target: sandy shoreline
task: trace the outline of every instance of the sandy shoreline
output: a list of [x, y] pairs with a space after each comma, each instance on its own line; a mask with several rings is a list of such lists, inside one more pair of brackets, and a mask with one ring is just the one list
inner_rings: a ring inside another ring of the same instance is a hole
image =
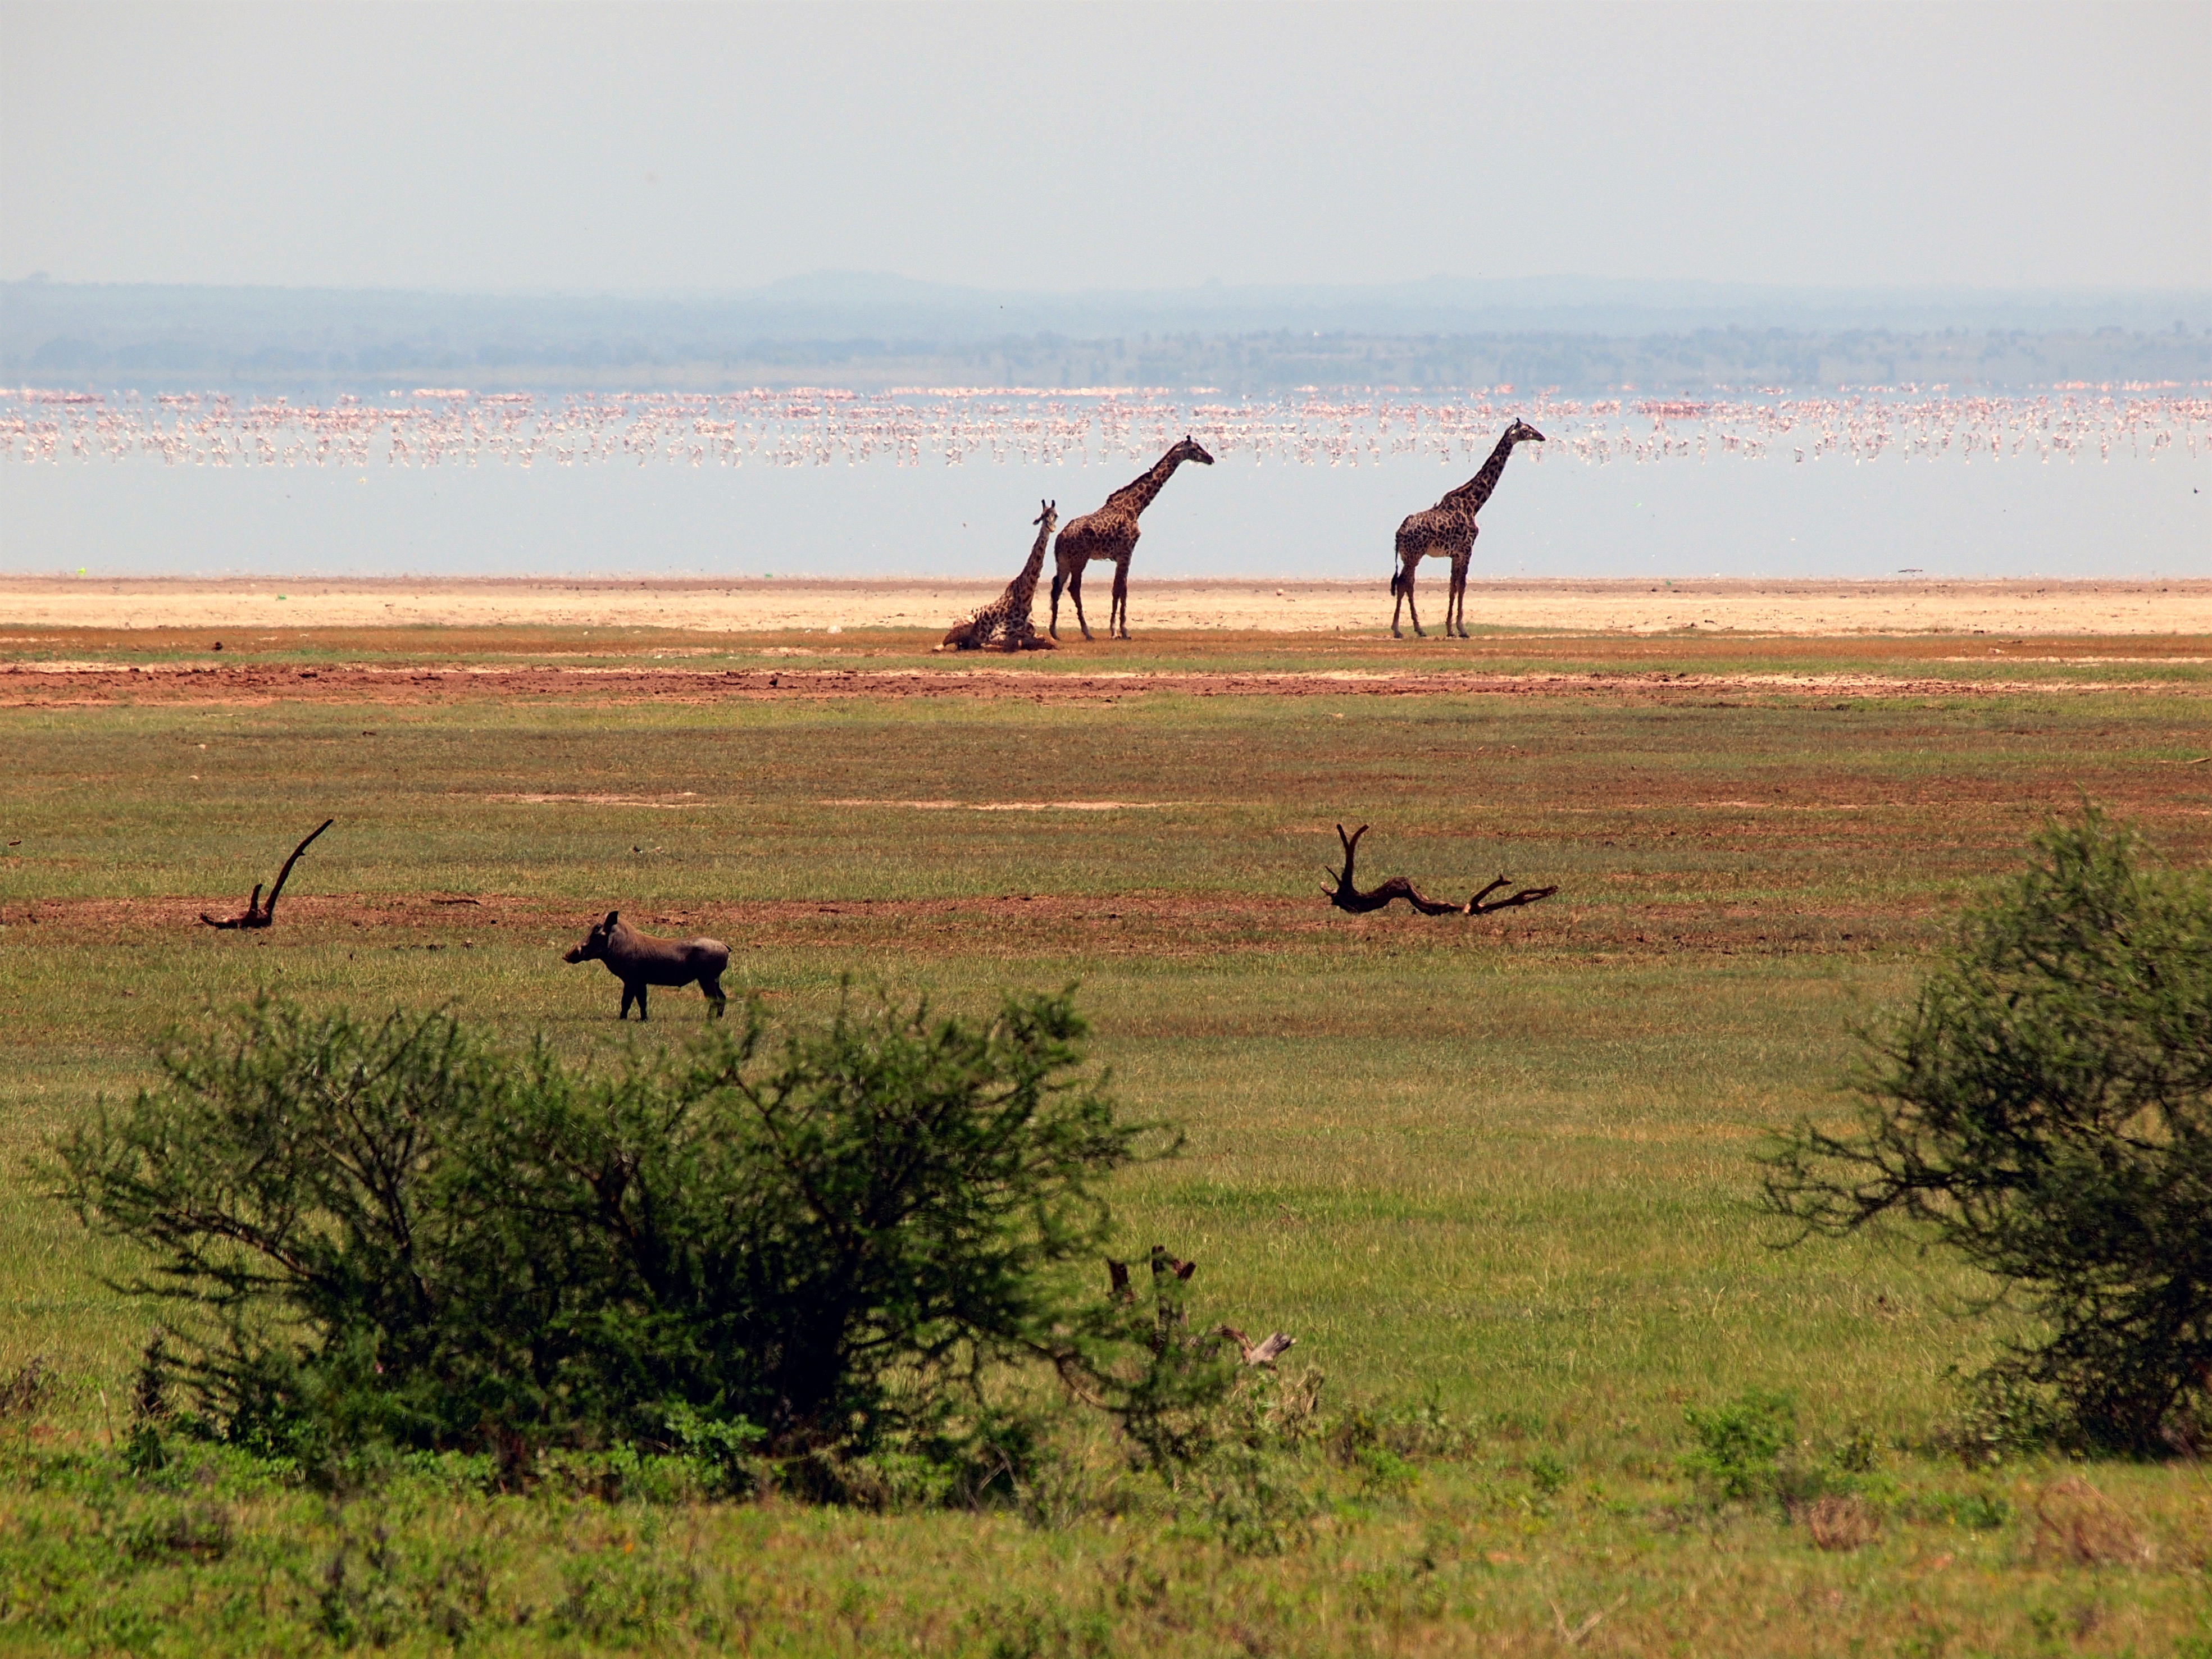
[[[0, 576], [0, 628], [497, 626], [653, 627], [724, 633], [843, 628], [943, 629], [1002, 591], [999, 582], [945, 580], [651, 580], [527, 579], [204, 579]], [[1640, 580], [1530, 580], [1470, 585], [1469, 620], [1511, 627], [1653, 632], [1692, 626], [1760, 633], [1902, 634], [1978, 630], [2044, 635], [2212, 634], [2212, 579], [2146, 581], [1701, 580], [1656, 586]], [[1391, 599], [1381, 582], [1132, 581], [1131, 608], [1134, 630], [1369, 631], [1389, 627]], [[1424, 622], [1433, 629], [1442, 623], [1444, 583], [1423, 581]], [[1086, 583], [1086, 606], [1103, 624], [1107, 582]], [[1073, 633], [1072, 613], [1063, 603], [1063, 634]], [[1040, 592], [1036, 616], [1043, 623], [1047, 596]]]

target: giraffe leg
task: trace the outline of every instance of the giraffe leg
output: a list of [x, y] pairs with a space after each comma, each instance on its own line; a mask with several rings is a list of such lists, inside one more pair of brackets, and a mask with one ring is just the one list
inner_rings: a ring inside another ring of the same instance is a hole
[[1087, 624], [1081, 596], [1082, 572], [1079, 568], [1071, 575], [1068, 584], [1068, 592], [1073, 603], [1079, 623], [1084, 638], [1088, 641], [1094, 637]]
[[1127, 563], [1117, 562], [1113, 583], [1109, 616], [1109, 638], [1129, 639], [1127, 619]]
[[1403, 598], [1417, 637], [1425, 638], [1425, 633], [1419, 620], [1414, 575], [1419, 565], [1417, 561], [1407, 564], [1401, 586]]
[[1455, 616], [1457, 636], [1463, 639], [1469, 637], [1464, 618], [1465, 596], [1469, 560], [1463, 556], [1453, 560], [1450, 600], [1448, 605], [1446, 632], [1449, 637], [1452, 633]]
[[1060, 598], [1066, 577], [1056, 571], [1051, 585], [1049, 629], [1050, 636], [1057, 640], [1057, 620]]
[[1407, 581], [1403, 568], [1393, 580], [1394, 608], [1391, 635], [1395, 638], [1402, 638], [1401, 629], [1401, 619], [1405, 602]]
[[1460, 612], [1460, 623], [1462, 637], [1468, 637], [1464, 617], [1465, 603], [1464, 593], [1468, 568], [1471, 562], [1473, 550], [1480, 532], [1480, 525], [1470, 526], [1468, 544], [1460, 565], [1460, 583], [1462, 592]]

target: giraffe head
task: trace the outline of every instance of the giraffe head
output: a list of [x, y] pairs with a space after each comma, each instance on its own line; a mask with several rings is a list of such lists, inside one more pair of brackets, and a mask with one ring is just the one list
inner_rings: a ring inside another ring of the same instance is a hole
[[1048, 534], [1057, 521], [1056, 501], [1041, 501], [1041, 513], [1032, 522], [1043, 527]]
[[1545, 435], [1527, 423], [1516, 418], [1504, 436], [1509, 444], [1528, 441], [1546, 442]]
[[1170, 457], [1178, 461], [1195, 461], [1200, 464], [1212, 465], [1215, 459], [1188, 434], [1185, 438], [1169, 452]]

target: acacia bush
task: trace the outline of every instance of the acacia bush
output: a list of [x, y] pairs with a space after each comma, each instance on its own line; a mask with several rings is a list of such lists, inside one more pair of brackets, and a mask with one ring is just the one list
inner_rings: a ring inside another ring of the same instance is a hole
[[1035, 1434], [984, 1385], [1004, 1365], [1036, 1359], [1110, 1380], [1115, 1320], [1074, 1263], [1095, 1264], [1110, 1222], [1099, 1183], [1118, 1168], [1174, 1149], [1170, 1133], [1121, 1117], [1101, 1077], [1083, 1070], [1084, 1025], [1069, 992], [1007, 999], [988, 1024], [847, 1000], [826, 1024], [772, 1036], [757, 1008], [678, 1054], [638, 1054], [605, 1072], [565, 1066], [542, 1044], [510, 1051], [445, 1012], [363, 1021], [264, 1000], [161, 1053], [166, 1080], [60, 1145], [61, 1192], [91, 1228], [137, 1245], [143, 1267], [123, 1287], [168, 1302], [166, 1367], [202, 1430], [257, 1449], [317, 1460], [367, 1447], [496, 1451], [512, 1461], [545, 1448], [643, 1444], [763, 1455], [823, 1468], [871, 1456], [1009, 1468]]
[[1795, 1224], [1790, 1237], [1850, 1232], [1888, 1218], [1990, 1274], [2036, 1317], [1984, 1379], [1996, 1395], [2046, 1399], [2063, 1433], [2087, 1443], [2143, 1454], [2202, 1440], [2212, 1385], [2212, 872], [2154, 864], [2136, 833], [2087, 808], [2078, 823], [2053, 823], [2035, 837], [2029, 868], [1966, 916], [1956, 945], [1906, 1011], [1870, 1032], [1855, 1084], [1863, 1103], [1855, 1131], [1834, 1135], [1803, 1121], [1765, 1152], [1765, 1198], [1771, 1212]]

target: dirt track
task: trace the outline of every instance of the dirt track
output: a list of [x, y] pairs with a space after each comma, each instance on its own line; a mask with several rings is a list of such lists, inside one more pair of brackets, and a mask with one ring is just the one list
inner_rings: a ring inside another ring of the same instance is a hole
[[2133, 680], [2122, 663], [2097, 680], [2003, 680], [1910, 674], [1486, 672], [1377, 673], [1160, 672], [1088, 674], [985, 669], [907, 670], [764, 669], [722, 671], [569, 666], [471, 667], [122, 665], [102, 662], [33, 662], [0, 665], [0, 707], [187, 703], [258, 706], [279, 702], [406, 705], [487, 698], [621, 702], [849, 698], [893, 701], [916, 697], [1105, 703], [1158, 692], [1209, 696], [1485, 696], [1602, 697], [1609, 700], [1675, 702], [1732, 696], [1883, 697], [1995, 696], [2027, 692], [2142, 691], [2188, 696], [2207, 695], [2207, 687]]
[[[0, 575], [0, 626], [67, 628], [649, 627], [725, 633], [873, 628], [943, 629], [1000, 592], [998, 581], [565, 581], [544, 580], [88, 579]], [[1471, 584], [1468, 611], [1479, 623], [1510, 627], [1658, 632], [1692, 626], [1755, 632], [1834, 635], [1987, 631], [2049, 635], [2212, 633], [2212, 580], [2150, 581], [1766, 581], [1528, 580]], [[1366, 633], [1387, 629], [1390, 599], [1382, 582], [1145, 581], [1132, 584], [1138, 629]], [[1431, 580], [1422, 591], [1440, 608], [1444, 585]]]

